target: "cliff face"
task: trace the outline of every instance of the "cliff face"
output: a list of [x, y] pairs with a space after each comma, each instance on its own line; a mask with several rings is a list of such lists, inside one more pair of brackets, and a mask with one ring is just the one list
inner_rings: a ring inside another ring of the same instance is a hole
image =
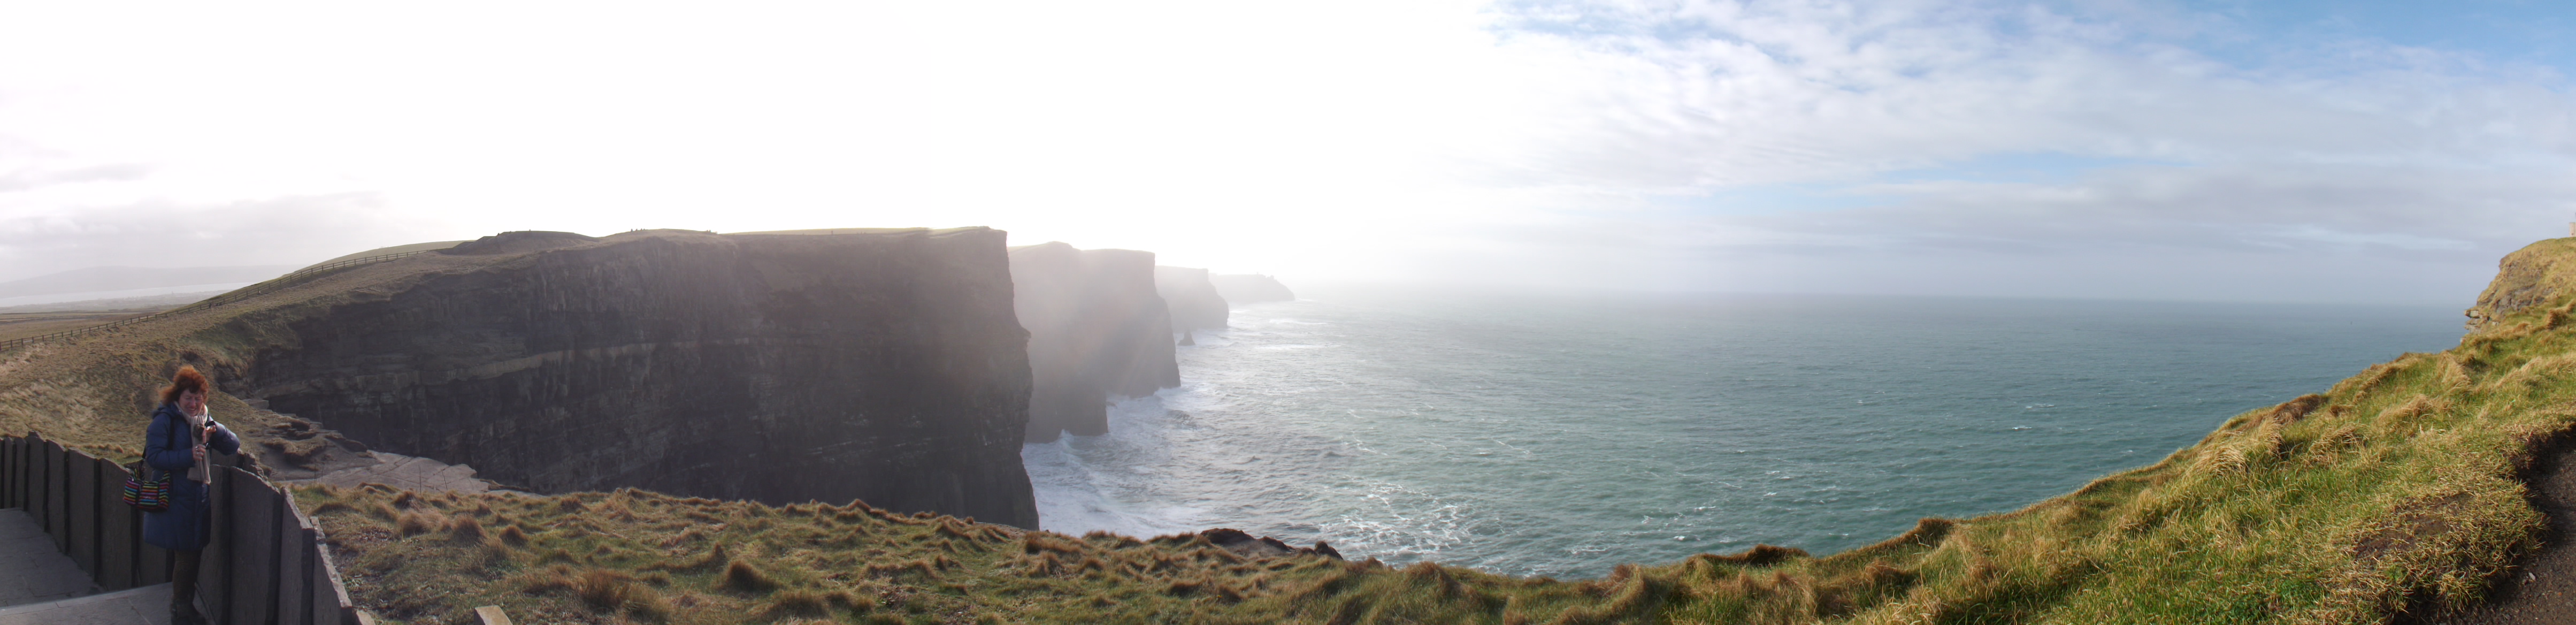
[[2498, 274], [2478, 298], [2475, 307], [2466, 310], [2469, 328], [2475, 329], [2490, 319], [2512, 314], [2530, 306], [2545, 303], [2563, 294], [2576, 292], [2576, 237], [2538, 241], [2508, 255], [2500, 261]]
[[1154, 275], [1156, 292], [1167, 302], [1174, 331], [1226, 329], [1229, 311], [1228, 302], [1210, 281], [1208, 269], [1156, 266]]
[[1210, 276], [1210, 281], [1225, 301], [1236, 305], [1272, 301], [1295, 301], [1295, 296], [1286, 287], [1271, 276], [1251, 274], [1220, 274]]
[[634, 487], [682, 495], [780, 502], [863, 500], [888, 509], [946, 513], [1030, 528], [1038, 526], [1031, 488], [1018, 456], [1030, 389], [1025, 333], [1015, 321], [1003, 232], [975, 228], [951, 230], [832, 231], [840, 234], [710, 234], [655, 230], [596, 239], [560, 233], [510, 233], [442, 250], [451, 269], [361, 290], [361, 296], [282, 316], [285, 336], [257, 349], [241, 384], [280, 412], [297, 414], [388, 451], [471, 465], [492, 480], [553, 492]]
[[1179, 384], [1169, 314], [1164, 300], [1156, 294], [1152, 253], [1127, 250], [1080, 250], [1059, 241], [1010, 249], [1010, 266], [1018, 318], [1029, 333], [1027, 348], [1032, 383], [1026, 439], [1032, 442], [1054, 441], [1063, 431], [1081, 436], [1106, 433], [1106, 408], [1109, 395], [1139, 397]]

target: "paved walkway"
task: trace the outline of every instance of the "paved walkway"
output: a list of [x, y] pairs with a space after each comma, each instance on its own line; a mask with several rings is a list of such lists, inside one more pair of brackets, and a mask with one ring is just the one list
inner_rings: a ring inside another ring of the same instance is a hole
[[87, 573], [81, 571], [71, 559], [57, 550], [53, 542], [30, 515], [21, 509], [0, 509], [0, 607], [72, 598], [95, 593], [99, 590]]
[[167, 625], [169, 590], [167, 583], [100, 595], [93, 580], [67, 556], [61, 553], [32, 517], [19, 508], [0, 509], [0, 625], [130, 625], [144, 623]]
[[165, 583], [120, 591], [28, 605], [0, 607], [0, 625], [170, 625], [170, 585]]

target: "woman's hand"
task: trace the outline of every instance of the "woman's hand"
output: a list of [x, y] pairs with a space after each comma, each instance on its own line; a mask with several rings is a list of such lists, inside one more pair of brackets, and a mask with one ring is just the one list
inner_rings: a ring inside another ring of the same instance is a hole
[[218, 429], [214, 426], [211, 425], [204, 427], [201, 433], [201, 438], [211, 438]]
[[195, 461], [202, 462], [205, 460], [206, 447], [200, 445], [192, 447], [192, 455]]

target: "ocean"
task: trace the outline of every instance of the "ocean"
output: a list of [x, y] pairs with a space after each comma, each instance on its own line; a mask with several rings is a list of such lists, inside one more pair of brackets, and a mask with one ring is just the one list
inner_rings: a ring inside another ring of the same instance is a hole
[[1111, 434], [1024, 446], [1044, 529], [1075, 534], [1103, 530], [1142, 537], [1228, 526], [1301, 544], [1327, 540], [1352, 559], [1375, 557], [1397, 565], [1426, 560], [1505, 574], [1595, 578], [1619, 563], [1653, 563], [1767, 543], [1827, 554], [1891, 538], [1924, 517], [1964, 517], [2014, 510], [2116, 471], [2151, 464], [2237, 414], [2312, 392], [2402, 352], [2447, 350], [2462, 335], [2458, 310], [2442, 307], [1760, 295], [1565, 295], [1346, 288], [1300, 292], [1302, 300], [1236, 307], [1228, 331], [1197, 333], [1197, 345], [1178, 348], [1183, 386], [1112, 406]]

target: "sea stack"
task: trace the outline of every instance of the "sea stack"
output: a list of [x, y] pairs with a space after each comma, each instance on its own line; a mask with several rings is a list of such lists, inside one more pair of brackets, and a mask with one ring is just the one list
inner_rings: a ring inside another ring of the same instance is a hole
[[1202, 329], [1223, 329], [1227, 327], [1229, 302], [1223, 297], [1211, 281], [1209, 271], [1204, 269], [1163, 266], [1156, 266], [1154, 275], [1156, 291], [1167, 302], [1174, 330], [1183, 332]]
[[1216, 274], [1208, 278], [1223, 299], [1231, 304], [1236, 305], [1275, 301], [1292, 301], [1296, 299], [1289, 289], [1271, 276], [1252, 274]]
[[1003, 232], [986, 228], [801, 231], [720, 235], [685, 231], [643, 231], [598, 238], [567, 233], [513, 232], [355, 271], [385, 278], [338, 295], [245, 314], [227, 329], [256, 341], [255, 354], [235, 373], [247, 395], [383, 450], [473, 466], [483, 477], [547, 492], [640, 488], [680, 495], [784, 503], [861, 499], [880, 508], [950, 514], [1035, 529], [1039, 519], [1019, 454], [1031, 386], [1025, 333], [1017, 322]]
[[1032, 386], [1025, 439], [1030, 442], [1055, 441], [1061, 434], [1096, 435], [1107, 433], [1107, 406], [1112, 396], [1141, 397], [1179, 384], [1168, 304], [1156, 292], [1154, 257], [1150, 252], [1111, 249], [1081, 250], [1060, 242], [1010, 248], [1010, 263], [1018, 320], [1030, 332], [1027, 347]]

